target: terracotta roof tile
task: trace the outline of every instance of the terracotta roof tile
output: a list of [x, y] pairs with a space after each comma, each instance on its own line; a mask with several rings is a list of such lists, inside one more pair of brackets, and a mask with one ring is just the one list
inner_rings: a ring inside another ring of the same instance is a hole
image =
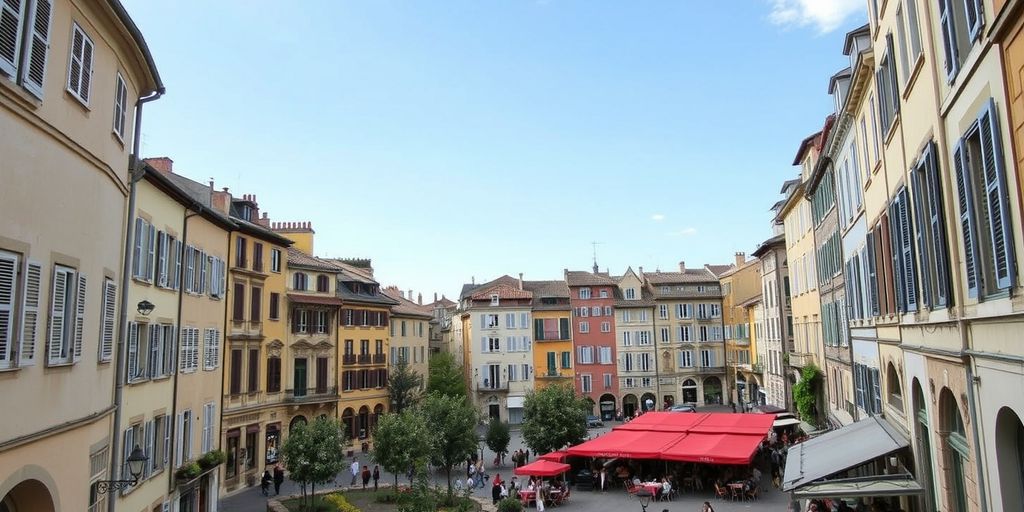
[[616, 281], [606, 273], [599, 272], [597, 273], [582, 271], [566, 271], [566, 279], [567, 285], [571, 287], [582, 286], [616, 285]]
[[515, 287], [504, 284], [498, 284], [493, 286], [477, 288], [479, 290], [471, 296], [472, 300], [477, 300], [490, 299], [491, 295], [497, 294], [500, 299], [532, 299], [533, 293], [529, 291], [518, 289], [518, 286]]

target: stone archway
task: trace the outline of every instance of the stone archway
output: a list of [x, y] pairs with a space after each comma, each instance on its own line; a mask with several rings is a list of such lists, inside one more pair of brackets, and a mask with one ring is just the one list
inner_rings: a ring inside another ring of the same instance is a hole
[[653, 411], [657, 406], [657, 397], [653, 393], [647, 392], [641, 396], [640, 403], [643, 411]]
[[689, 404], [696, 405], [698, 400], [697, 385], [693, 379], [684, 379], [681, 387], [682, 395], [682, 402], [685, 404]]
[[614, 395], [608, 393], [601, 395], [598, 406], [599, 407], [601, 418], [605, 421], [610, 421], [614, 419], [617, 414], [616, 399]]
[[750, 398], [747, 395], [747, 381], [745, 376], [741, 373], [737, 373], [735, 387], [736, 385], [737, 401], [740, 405], [744, 403]]
[[639, 409], [639, 401], [636, 395], [631, 394], [627, 394], [623, 396], [622, 401], [623, 412], [626, 417], [632, 417]]
[[[55, 512], [55, 506], [51, 495], [46, 485], [38, 480], [31, 479], [23, 481], [14, 486], [0, 501], [0, 512]], [[90, 490], [91, 500], [94, 490]]]
[[705, 405], [712, 404], [722, 404], [722, 383], [720, 378], [716, 376], [709, 376], [703, 380], [703, 400]]
[[995, 438], [999, 477], [1000, 493], [1004, 510], [1010, 508], [1014, 503], [1019, 504], [1024, 503], [1024, 489], [1021, 484], [1024, 480], [1024, 426], [1015, 412], [1007, 407], [1003, 407], [997, 415], [995, 430], [996, 434]]

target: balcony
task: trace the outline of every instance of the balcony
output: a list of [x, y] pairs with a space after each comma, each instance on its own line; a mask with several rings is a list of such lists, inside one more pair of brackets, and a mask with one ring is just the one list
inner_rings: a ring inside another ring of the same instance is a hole
[[487, 380], [485, 380], [478, 383], [477, 392], [483, 393], [504, 392], [508, 391], [508, 381], [502, 382], [492, 383]]
[[693, 368], [699, 373], [724, 373], [726, 368], [722, 366], [718, 366], [706, 367], [702, 366]]
[[559, 373], [557, 369], [549, 369], [544, 373], [538, 373], [534, 375], [534, 379], [565, 379], [572, 378], [572, 375], [563, 375]]
[[385, 364], [387, 361], [386, 354], [380, 353], [373, 355], [373, 363], [376, 364]]
[[542, 331], [542, 337], [535, 337], [535, 341], [539, 342], [558, 341], [568, 341], [571, 339], [569, 331], [564, 332], [556, 331]]
[[280, 391], [270, 392], [261, 391], [251, 392], [244, 391], [238, 394], [224, 394], [223, 408], [225, 413], [232, 413], [252, 409], [256, 409], [266, 405], [280, 403], [284, 395]]
[[351, 366], [356, 364], [356, 354], [344, 354], [342, 357], [342, 364], [346, 366]]
[[263, 328], [262, 322], [258, 321], [232, 320], [228, 336], [232, 338], [258, 339], [263, 337], [262, 326]]
[[283, 401], [289, 403], [319, 403], [332, 402], [338, 399], [337, 387], [331, 387], [319, 389], [313, 387], [311, 388], [287, 389], [284, 394]]
[[716, 321], [720, 319], [720, 317], [714, 317], [710, 315], [698, 315], [695, 317], [698, 322], [707, 322]]
[[763, 365], [760, 363], [756, 363], [752, 365], [750, 365], [750, 370], [755, 373], [759, 374], [763, 373], [764, 369]]
[[363, 365], [367, 364], [371, 364], [372, 360], [372, 356], [369, 354], [361, 354], [359, 355], [358, 356], [358, 364]]
[[796, 368], [802, 368], [807, 365], [813, 362], [813, 355], [809, 353], [791, 352], [789, 355], [789, 366]]

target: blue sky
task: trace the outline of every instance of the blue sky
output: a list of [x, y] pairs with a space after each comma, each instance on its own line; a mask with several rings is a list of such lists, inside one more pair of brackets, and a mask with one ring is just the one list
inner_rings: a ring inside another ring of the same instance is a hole
[[801, 139], [819, 129], [831, 106], [827, 78], [847, 64], [841, 52], [844, 33], [864, 23], [866, 0], [743, 0], [739, 2], [528, 0], [226, 2], [123, 0], [147, 39], [169, 92], [144, 110], [142, 156], [171, 156], [177, 173], [242, 194], [254, 194], [274, 221], [313, 221], [318, 256], [372, 257], [379, 281], [423, 293], [428, 302], [435, 291], [453, 296], [464, 282], [523, 272], [526, 279], [560, 279], [563, 268], [590, 269], [595, 240], [600, 266], [620, 274], [626, 266], [671, 269], [684, 259], [688, 267], [732, 261], [734, 251], [750, 252], [770, 234], [768, 208], [777, 200], [781, 182], [797, 174], [791, 162]]

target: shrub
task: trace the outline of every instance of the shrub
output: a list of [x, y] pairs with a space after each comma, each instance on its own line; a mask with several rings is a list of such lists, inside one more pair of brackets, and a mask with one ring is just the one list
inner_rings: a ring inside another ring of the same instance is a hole
[[498, 503], [498, 512], [522, 512], [523, 508], [522, 504], [519, 500], [512, 498], [505, 498]]
[[323, 497], [323, 500], [331, 505], [336, 512], [360, 512], [359, 509], [347, 501], [343, 495], [335, 493], [331, 493]]
[[197, 462], [189, 462], [177, 469], [175, 473], [176, 478], [184, 480], [189, 480], [198, 477], [202, 473], [202, 469]]
[[225, 462], [226, 460], [226, 454], [220, 450], [211, 450], [199, 458], [198, 463], [202, 469], [209, 469]]

